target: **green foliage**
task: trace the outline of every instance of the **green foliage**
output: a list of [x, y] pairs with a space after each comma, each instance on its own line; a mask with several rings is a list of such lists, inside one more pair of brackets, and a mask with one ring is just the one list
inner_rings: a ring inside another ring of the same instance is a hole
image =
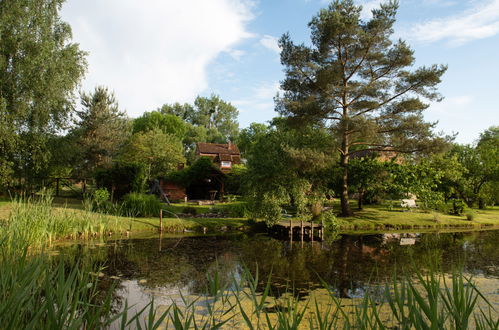
[[475, 213], [471, 212], [467, 212], [466, 215], [467, 220], [469, 221], [473, 221], [475, 217]]
[[0, 185], [12, 184], [13, 177], [25, 179], [24, 183], [29, 184], [50, 159], [46, 146], [46, 134], [52, 134], [67, 127], [68, 118], [73, 106], [75, 96], [74, 92], [86, 70], [85, 53], [79, 49], [79, 45], [71, 42], [71, 27], [61, 20], [59, 13], [64, 0], [26, 0], [24, 1], [0, 1]]
[[141, 164], [146, 168], [148, 179], [157, 178], [165, 175], [177, 169], [178, 163], [185, 163], [185, 159], [183, 155], [183, 147], [181, 141], [174, 135], [165, 133], [159, 129], [151, 130], [134, 134], [129, 142], [126, 146], [120, 158], [126, 162]]
[[84, 110], [77, 111], [78, 118], [77, 125], [73, 132], [76, 137], [77, 144], [80, 157], [78, 164], [79, 171], [85, 176], [92, 175], [96, 168], [111, 166], [113, 160], [128, 138], [131, 132], [129, 122], [124, 112], [119, 111], [117, 102], [113, 93], [109, 92], [107, 88], [98, 86], [92, 94], [81, 93], [81, 102]]
[[237, 137], [239, 130], [237, 119], [238, 111], [233, 105], [220, 99], [218, 95], [212, 95], [208, 98], [199, 96], [195, 99], [194, 105], [177, 103], [170, 105], [166, 104], [157, 110], [164, 114], [177, 116], [183, 120], [187, 125], [187, 130], [183, 141], [186, 152], [186, 157], [189, 162], [195, 162], [195, 142], [225, 143], [230, 140], [234, 141]]
[[110, 201], [110, 195], [109, 191], [105, 188], [100, 188], [95, 190], [92, 194], [91, 201], [92, 199], [92, 209], [98, 212], [106, 213], [110, 211], [112, 207], [112, 205]]
[[193, 207], [187, 206], [182, 209], [182, 213], [185, 214], [196, 215], [197, 213], [197, 209]]
[[246, 202], [234, 202], [232, 203], [219, 205], [213, 208], [212, 209], [213, 212], [225, 215], [232, 218], [243, 218], [248, 217], [252, 214], [251, 213]]
[[242, 129], [238, 136], [236, 143], [242, 155], [244, 156], [248, 153], [251, 153], [254, 146], [258, 139], [265, 135], [269, 132], [269, 128], [267, 125], [259, 123], [251, 123], [249, 127]]
[[133, 124], [133, 133], [146, 132], [152, 130], [161, 130], [163, 133], [173, 135], [179, 139], [179, 140], [183, 140], [185, 137], [188, 129], [186, 123], [179, 117], [175, 115], [170, 114], [166, 114], [158, 111], [154, 111], [150, 112], [146, 112], [140, 117], [134, 119]]
[[230, 202], [231, 201], [226, 199], [230, 197], [230, 193], [231, 194], [236, 195], [243, 195], [243, 181], [247, 174], [247, 169], [245, 165], [241, 164], [236, 164], [232, 166], [232, 167], [230, 172], [226, 174], [225, 186], [225, 190], [229, 195], [225, 195], [225, 199]]
[[361, 8], [351, 0], [334, 1], [326, 8], [321, 10], [309, 23], [312, 46], [308, 47], [303, 44], [294, 44], [288, 34], [282, 36], [279, 42], [281, 50], [281, 62], [284, 66], [285, 78], [281, 84], [282, 96], [277, 99], [277, 111], [295, 125], [311, 124], [329, 126], [338, 144], [337, 149], [343, 171], [342, 178], [342, 214], [347, 216], [351, 213], [348, 201], [348, 163], [354, 147], [360, 150], [381, 151], [391, 147], [399, 152], [410, 152], [426, 150], [435, 151], [445, 138], [435, 138], [432, 129], [436, 124], [425, 123], [422, 113], [428, 106], [421, 100], [437, 101], [440, 97], [435, 89], [447, 67], [436, 65], [409, 70], [415, 63], [413, 52], [403, 40], [392, 41], [393, 28], [398, 5], [395, 1], [387, 3], [374, 10], [372, 18], [365, 20], [360, 18]]
[[310, 214], [310, 206], [312, 202], [323, 199], [328, 189], [331, 168], [334, 166], [334, 159], [328, 156], [327, 150], [331, 148], [330, 139], [327, 131], [321, 128], [305, 126], [297, 130], [289, 127], [277, 120], [267, 134], [261, 136], [256, 140], [251, 152], [247, 152], [247, 171], [243, 179], [243, 186], [255, 217], [264, 217], [269, 225], [281, 219], [280, 210], [283, 205], [290, 203], [300, 216]]
[[190, 166], [183, 169], [179, 171], [173, 172], [166, 176], [166, 180], [171, 181], [184, 187], [188, 187], [191, 183], [198, 182], [202, 181], [207, 178], [215, 171], [222, 173], [213, 164], [212, 160], [208, 157], [200, 157]]
[[[0, 298], [0, 323], [7, 329], [77, 329], [81, 328], [96, 329], [109, 327], [113, 321], [112, 313], [114, 284], [104, 293], [99, 293], [99, 278], [93, 274], [98, 274], [102, 268], [93, 265], [70, 262], [63, 260], [54, 262], [50, 257], [45, 254], [30, 256], [25, 248], [17, 254], [4, 252], [0, 258], [0, 266], [2, 270], [0, 274]], [[0, 248], [5, 251], [6, 245], [1, 243]]]
[[124, 163], [115, 162], [111, 168], [107, 169], [98, 169], [95, 175], [95, 179], [98, 187], [105, 188], [110, 191], [113, 200], [119, 199], [126, 194], [130, 192], [142, 192], [144, 189], [146, 181], [146, 175], [144, 166], [140, 164]]
[[155, 217], [159, 216], [160, 210], [162, 206], [161, 201], [154, 195], [132, 192], [133, 193], [126, 194], [123, 198], [123, 200], [121, 212], [126, 215], [130, 216]]
[[496, 127], [492, 127], [482, 133], [480, 139], [475, 147], [471, 146], [464, 146], [456, 145], [450, 153], [457, 159], [463, 169], [463, 175], [455, 180], [454, 185], [456, 193], [459, 197], [465, 200], [468, 206], [476, 205], [484, 209], [487, 203], [493, 204], [497, 202], [496, 198], [499, 194], [498, 192], [499, 180], [499, 129]]
[[459, 199], [453, 199], [452, 202], [452, 207], [451, 214], [456, 215], [462, 215], [466, 207], [466, 203], [463, 200]]

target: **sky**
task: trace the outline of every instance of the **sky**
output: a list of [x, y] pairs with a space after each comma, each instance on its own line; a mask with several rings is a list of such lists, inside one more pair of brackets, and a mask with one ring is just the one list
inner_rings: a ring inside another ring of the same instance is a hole
[[[328, 5], [328, 1], [320, 0], [67, 0], [62, 10], [62, 18], [70, 24], [73, 30], [73, 41], [80, 44], [80, 48], [88, 52], [88, 69], [81, 89], [88, 92], [101, 84], [114, 91], [121, 107], [131, 117], [139, 117], [143, 112], [155, 110], [165, 103], [192, 102], [198, 96], [218, 95], [238, 108], [241, 129], [253, 122], [265, 122], [275, 117], [273, 98], [279, 90], [279, 83], [284, 78], [277, 41], [287, 31], [295, 43], [310, 43], [310, 33], [307, 24], [318, 11]], [[495, 97], [499, 90], [499, 0], [401, 0], [395, 26], [395, 37], [405, 39], [415, 52], [416, 66], [439, 64], [449, 65], [439, 89], [444, 101], [432, 103], [425, 113], [427, 121], [438, 121], [437, 131], [447, 134], [458, 133], [456, 143], [473, 143], [486, 128], [499, 124], [499, 103]], [[368, 19], [372, 8], [379, 6], [380, 0], [355, 0], [363, 7], [362, 18]]]

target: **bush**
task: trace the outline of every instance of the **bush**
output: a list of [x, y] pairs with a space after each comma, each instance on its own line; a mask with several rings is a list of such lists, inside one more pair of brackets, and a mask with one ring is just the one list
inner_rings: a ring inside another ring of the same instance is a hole
[[467, 212], [466, 215], [467, 220], [472, 221], [474, 220], [475, 214], [471, 212]]
[[247, 203], [243, 202], [240, 203], [228, 204], [221, 206], [212, 208], [212, 212], [216, 213], [230, 217], [238, 218], [249, 217], [250, 213]]
[[92, 194], [91, 199], [91, 209], [94, 211], [104, 213], [109, 213], [113, 210], [113, 205], [110, 200], [110, 194], [108, 190], [104, 188], [100, 188], [95, 190]]
[[139, 193], [130, 193], [124, 196], [122, 206], [122, 212], [126, 215], [148, 217], [155, 217], [159, 216], [159, 213], [162, 206], [160, 200], [154, 195], [145, 194]]
[[112, 193], [112, 200], [118, 200], [128, 193], [133, 192], [140, 193], [144, 191], [146, 176], [143, 165], [130, 163], [115, 163], [112, 168], [106, 169], [98, 169], [95, 174], [95, 178], [98, 188], [105, 188]]
[[185, 214], [196, 215], [197, 213], [197, 212], [196, 208], [191, 206], [188, 206], [183, 208], [182, 213]]
[[459, 199], [454, 199], [452, 202], [452, 207], [451, 214], [456, 215], [462, 215], [466, 206], [465, 202], [463, 200]]

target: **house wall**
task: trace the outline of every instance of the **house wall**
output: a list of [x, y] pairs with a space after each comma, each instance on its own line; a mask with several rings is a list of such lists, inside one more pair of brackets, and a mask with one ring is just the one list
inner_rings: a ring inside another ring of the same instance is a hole
[[160, 185], [164, 192], [167, 196], [170, 201], [175, 201], [182, 200], [182, 201], [187, 197], [186, 190], [184, 187], [182, 187], [170, 182], [166, 182], [162, 180], [161, 179]]

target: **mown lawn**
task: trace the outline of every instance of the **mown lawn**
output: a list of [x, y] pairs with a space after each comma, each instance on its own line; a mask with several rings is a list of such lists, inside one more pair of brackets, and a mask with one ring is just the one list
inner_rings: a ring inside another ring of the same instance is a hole
[[[492, 207], [485, 210], [479, 210], [475, 209], [466, 211], [465, 214], [471, 212], [474, 216], [472, 221], [467, 220], [466, 215], [457, 216], [415, 209], [407, 211], [399, 207], [392, 208], [387, 205], [368, 205], [362, 211], [356, 210], [352, 202], [352, 210], [354, 210], [354, 216], [346, 218], [337, 217], [338, 229], [343, 232], [424, 229], [464, 228], [475, 229], [489, 227], [499, 227], [499, 207]], [[110, 228], [114, 234], [125, 234], [129, 232], [157, 232], [159, 228], [159, 217], [149, 218], [136, 218], [107, 215], [85, 211], [81, 201], [73, 199], [56, 199], [53, 204], [57, 212], [67, 212], [76, 216], [95, 217], [106, 223], [106, 228]], [[252, 220], [245, 218], [176, 218], [166, 213], [163, 222], [164, 230], [168, 232], [194, 231], [202, 232], [205, 227], [207, 232], [215, 232], [219, 231], [250, 228], [256, 223]], [[174, 213], [183, 213], [186, 206], [194, 208], [197, 214], [209, 213], [213, 205], [174, 204], [164, 207]], [[12, 203], [7, 201], [0, 201], [0, 220], [7, 219], [12, 207]], [[217, 208], [239, 203], [216, 204]], [[333, 211], [339, 211], [339, 204], [333, 203]]]
[[[338, 224], [341, 230], [375, 230], [398, 229], [451, 228], [459, 228], [463, 227], [476, 228], [491, 226], [499, 226], [499, 207], [492, 207], [485, 210], [474, 209], [465, 211], [463, 215], [459, 216], [445, 214], [433, 211], [425, 211], [417, 209], [406, 210], [399, 207], [391, 209], [385, 205], [369, 205], [361, 211], [354, 209], [354, 216], [345, 218], [338, 217]], [[466, 213], [473, 213], [473, 220], [467, 220]]]

